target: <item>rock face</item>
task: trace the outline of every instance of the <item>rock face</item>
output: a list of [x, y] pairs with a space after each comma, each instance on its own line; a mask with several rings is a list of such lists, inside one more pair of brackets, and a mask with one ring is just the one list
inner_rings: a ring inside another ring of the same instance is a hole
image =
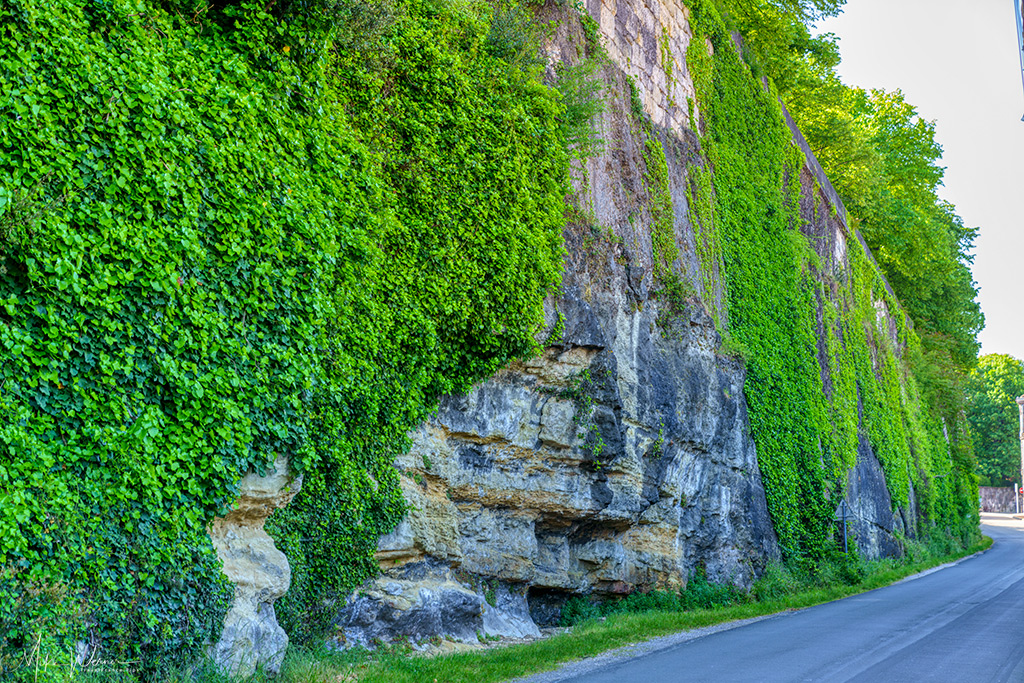
[[443, 637], [471, 643], [484, 636], [500, 636], [520, 638], [540, 636], [540, 632], [530, 615], [524, 592], [495, 581], [479, 581], [473, 586], [467, 576], [436, 560], [428, 560], [408, 564], [389, 572], [386, 579], [380, 580], [360, 591], [350, 599], [341, 623], [344, 645], [371, 647], [378, 642], [389, 642], [397, 636], [421, 642]]
[[748, 586], [777, 551], [746, 419], [742, 364], [715, 351], [721, 344], [709, 315], [696, 303], [665, 329], [654, 304], [637, 308], [622, 267], [614, 275], [619, 286], [588, 301], [570, 270], [562, 297], [554, 302], [564, 319], [563, 339], [537, 358], [510, 368], [464, 395], [445, 398], [433, 419], [415, 434], [413, 448], [397, 462], [412, 512], [395, 532], [381, 540], [379, 556], [386, 573], [352, 598], [339, 623], [349, 644], [394, 637], [475, 639], [479, 635], [527, 635], [558, 618], [558, 606], [571, 594], [621, 595], [637, 590], [680, 589], [699, 566], [711, 580]]
[[903, 552], [894, 534], [898, 532], [905, 533], [908, 526], [903, 515], [894, 513], [891, 498], [880, 462], [871, 450], [865, 435], [860, 434], [856, 466], [847, 475], [846, 497], [851, 509], [848, 515], [852, 515], [846, 525], [851, 550], [855, 547], [860, 555], [870, 558], [899, 556]]
[[235, 587], [233, 603], [226, 617], [221, 638], [210, 650], [211, 659], [234, 675], [244, 677], [252, 675], [258, 667], [272, 675], [279, 671], [289, 639], [277, 622], [273, 605], [276, 599], [284, 595], [290, 585], [291, 573], [287, 560], [264, 530], [265, 521], [275, 510], [288, 504], [301, 487], [301, 479], [290, 472], [287, 459], [282, 456], [275, 461], [273, 472], [265, 476], [250, 472], [241, 480], [238, 501], [226, 516], [213, 520], [209, 532], [225, 574]]
[[563, 339], [540, 357], [510, 368], [464, 395], [445, 398], [434, 418], [415, 434], [413, 448], [396, 463], [404, 471], [403, 488], [413, 511], [396, 531], [381, 540], [378, 558], [387, 572], [352, 598], [339, 623], [349, 644], [398, 635], [421, 639], [436, 635], [469, 640], [481, 635], [528, 635], [557, 618], [559, 604], [571, 594], [625, 594], [635, 590], [680, 589], [699, 565], [712, 580], [748, 586], [777, 550], [746, 419], [742, 364], [715, 352], [719, 344], [712, 320], [698, 304], [664, 334], [655, 305], [637, 309], [627, 292], [623, 268], [618, 297], [610, 293], [587, 302], [579, 287], [569, 283], [557, 304], [566, 324]]
[[[338, 621], [347, 643], [395, 637], [502, 635], [531, 629], [524, 607], [541, 626], [555, 621], [569, 595], [623, 595], [636, 590], [680, 589], [699, 566], [711, 580], [747, 586], [778, 553], [748, 425], [742, 362], [721, 352], [722, 341], [707, 307], [694, 295], [679, 311], [654, 296], [648, 218], [633, 197], [643, 197], [640, 143], [629, 134], [628, 114], [620, 109], [606, 118], [622, 145], [614, 164], [599, 158], [591, 178], [600, 195], [596, 217], [614, 232], [595, 236], [591, 226], [572, 224], [565, 231], [568, 255], [561, 296], [548, 301], [550, 343], [538, 358], [513, 365], [464, 395], [444, 398], [435, 416], [414, 435], [412, 449], [396, 461], [411, 513], [395, 532], [381, 540], [379, 558], [385, 574], [352, 597]], [[686, 186], [681, 174], [670, 188], [675, 206], [677, 240], [684, 246], [695, 238], [688, 222]], [[688, 150], [686, 139], [672, 141], [670, 165], [681, 164]]]
[[[340, 644], [372, 644], [375, 640], [448, 638], [468, 640], [495, 635], [528, 635], [558, 619], [565, 600], [572, 595], [614, 596], [657, 589], [681, 589], [698, 568], [712, 581], [749, 586], [769, 562], [780, 557], [748, 423], [744, 363], [724, 349], [719, 329], [727, 329], [720, 247], [693, 216], [694, 170], [709, 171], [686, 103], [695, 90], [684, 58], [692, 35], [682, 0], [587, 0], [611, 60], [601, 72], [609, 98], [599, 128], [607, 148], [576, 172], [574, 204], [585, 207], [564, 232], [567, 253], [561, 293], [547, 301], [546, 345], [539, 357], [510, 366], [464, 395], [445, 397], [433, 418], [413, 435], [413, 448], [396, 460], [410, 512], [400, 527], [380, 541], [378, 557], [384, 574], [351, 596], [337, 620]], [[881, 467], [865, 440], [848, 479], [847, 499], [857, 515], [851, 534], [864, 555], [899, 554], [894, 531], [912, 532], [901, 513], [895, 516]], [[802, 171], [804, 232], [812, 237], [831, 288], [848, 270], [841, 203], [810, 154]], [[558, 21], [545, 49], [552, 63], [573, 63], [585, 51], [583, 33], [572, 13], [548, 7]], [[665, 192], [671, 203], [675, 254], [669, 267], [686, 287], [685, 301], [670, 300], [654, 275], [665, 252], [652, 235], [665, 229]], [[648, 136], [655, 136], [665, 151], [668, 188], [654, 189], [647, 160]], [[642, 129], [635, 112], [641, 105], [651, 127]], [[794, 126], [795, 143], [807, 146]], [[891, 320], [880, 310], [880, 324]]]

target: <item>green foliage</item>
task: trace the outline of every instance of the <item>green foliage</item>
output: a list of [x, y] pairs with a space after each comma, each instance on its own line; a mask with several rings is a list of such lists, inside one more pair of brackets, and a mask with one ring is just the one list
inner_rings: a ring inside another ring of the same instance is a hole
[[[787, 159], [792, 158], [789, 135], [773, 98], [754, 80], [732, 48], [731, 38], [712, 7], [698, 1], [692, 4], [695, 30], [701, 39], [692, 41], [688, 57], [696, 80], [698, 104], [710, 129], [703, 146], [714, 168], [715, 219], [722, 236], [731, 331], [737, 342], [749, 350], [746, 392], [751, 409], [751, 423], [768, 502], [780, 541], [791, 558], [822, 556], [831, 541], [830, 516], [825, 493], [829, 486], [821, 461], [820, 434], [825, 408], [819, 369], [812, 351], [815, 346], [813, 308], [788, 234], [791, 221], [783, 180]], [[703, 36], [710, 38], [714, 46], [713, 59], [704, 51]]]
[[793, 567], [778, 563], [770, 563], [764, 572], [753, 585], [751, 592], [754, 598], [759, 602], [764, 602], [780, 600], [804, 588], [804, 584]]
[[[925, 558], [907, 556], [901, 560], [885, 559], [866, 561], [856, 553], [845, 554], [837, 552], [809, 567], [800, 567], [776, 563], [770, 564], [762, 575], [754, 584], [751, 590], [752, 597], [759, 602], [779, 601], [793, 595], [812, 590], [837, 586], [856, 586], [873, 574], [896, 567], [917, 562]], [[927, 558], [932, 559], [942, 555], [928, 555]]]
[[673, 82], [673, 61], [668, 30], [663, 25], [661, 34], [658, 40], [660, 61], [662, 69], [670, 86]]
[[[379, 294], [386, 322], [374, 352], [387, 369], [387, 382], [375, 388], [365, 376], [358, 382], [370, 402], [415, 399], [398, 421], [372, 420], [365, 427], [366, 433], [387, 433], [390, 454], [405, 447], [406, 431], [423, 419], [438, 394], [464, 389], [472, 380], [492, 373], [511, 357], [531, 352], [542, 315], [541, 299], [560, 274], [561, 227], [567, 163], [566, 143], [557, 120], [566, 115], [554, 93], [522, 74], [521, 65], [499, 57], [481, 58], [478, 49], [494, 39], [485, 17], [467, 17], [456, 9], [439, 13], [413, 2], [388, 39], [395, 56], [393, 68], [383, 73], [352, 67], [339, 74], [339, 94], [358, 128], [371, 139], [382, 158], [381, 178], [390, 189], [394, 217], [380, 234], [385, 258], [378, 276], [386, 287]], [[278, 611], [290, 632], [304, 639], [327, 627], [330, 614], [320, 609], [324, 597], [340, 598], [374, 569], [371, 559], [377, 536], [388, 528], [367, 528], [354, 538], [352, 532], [365, 508], [332, 493], [346, 484], [331, 468], [320, 467], [309, 482], [316, 494], [298, 499], [271, 524], [298, 576]], [[360, 467], [378, 481], [393, 481], [389, 454], [368, 452]], [[380, 470], [368, 470], [372, 462], [380, 463]]]
[[[328, 622], [323, 606], [377, 570], [372, 558], [378, 538], [405, 513], [392, 460], [442, 392], [456, 391], [533, 348], [543, 318], [542, 299], [558, 281], [568, 160], [562, 99], [506, 57], [487, 51], [493, 13], [485, 6], [423, 2], [261, 6], [244, 2], [206, 13], [134, 0], [97, 3], [14, 1], [0, 31], [2, 225], [0, 265], [0, 602], [0, 652], [21, 651], [34, 641], [57, 655], [83, 635], [98, 639], [109, 656], [139, 661], [139, 676], [150, 677], [215, 639], [230, 594], [205, 531], [211, 519], [227, 509], [246, 470], [264, 471], [283, 453], [306, 478], [301, 495], [268, 525], [293, 564], [293, 588], [278, 613], [300, 641]], [[360, 37], [334, 19], [360, 17]], [[395, 59], [362, 60], [366, 49]]]
[[315, 35], [329, 36], [338, 56], [349, 61], [357, 59], [370, 62], [379, 57], [383, 37], [392, 27], [405, 8], [395, 0], [320, 0], [313, 2], [301, 2], [297, 0], [280, 0], [273, 7], [285, 21], [292, 23], [299, 21], [318, 22], [308, 27], [303, 39]]
[[[911, 453], [889, 457], [893, 474], [913, 457], [928, 460], [947, 457], [960, 474], [953, 482], [940, 482], [944, 468], [938, 465], [934, 481], [921, 475], [921, 469], [910, 468], [911, 485], [936, 489], [934, 501], [954, 494], [960, 514], [968, 514], [972, 485], [965, 474], [973, 467], [972, 446], [966, 435], [964, 392], [967, 372], [974, 366], [979, 348], [977, 335], [984, 323], [970, 269], [976, 229], [965, 226], [952, 205], [937, 196], [944, 169], [938, 164], [942, 149], [935, 141], [935, 123], [923, 120], [900, 92], [868, 91], [844, 85], [834, 71], [839, 59], [833, 36], [810, 39], [807, 26], [813, 14], [777, 5], [774, 9], [754, 8], [752, 3], [729, 2], [732, 17], [745, 33], [756, 63], [764, 67], [849, 211], [852, 227], [858, 227], [903, 310], [914, 320], [914, 332], [899, 344], [909, 345], [905, 357], [913, 378], [913, 392], [927, 407], [922, 413], [913, 399], [905, 404], [915, 414], [904, 419]], [[897, 407], [896, 390], [896, 365], [887, 370], [889, 391], [884, 411]], [[895, 444], [904, 439], [901, 430], [881, 430], [876, 426], [873, 437]], [[942, 435], [950, 435], [948, 456], [939, 456]], [[843, 377], [845, 402], [849, 403], [851, 377]], [[873, 287], [877, 299], [887, 298], [879, 287]], [[889, 312], [897, 310], [896, 302], [885, 301]], [[851, 437], [848, 423], [842, 429], [845, 440]], [[863, 369], [856, 381], [863, 385]]]
[[545, 346], [553, 346], [561, 344], [564, 340], [565, 326], [565, 318], [562, 312], [558, 310], [556, 321], [545, 343]]
[[990, 354], [980, 357], [977, 366], [971, 373], [967, 382], [966, 416], [970, 426], [981, 484], [991, 486], [1011, 486], [1020, 479], [1019, 411], [1015, 399], [1024, 394], [1024, 363], [1013, 357], [1001, 354]]
[[657, 438], [653, 443], [651, 447], [650, 455], [652, 459], [656, 459], [660, 458], [664, 451], [665, 438], [664, 437], [664, 425], [662, 422], [659, 427], [658, 436]]
[[638, 121], [644, 121], [644, 111], [643, 104], [641, 100], [638, 87], [634, 78], [629, 77], [628, 81], [630, 90], [630, 110], [633, 117]]
[[695, 294], [693, 286], [677, 272], [676, 262], [679, 257], [679, 250], [676, 242], [674, 205], [669, 186], [667, 163], [663, 143], [650, 131], [645, 131], [644, 157], [646, 169], [644, 177], [650, 197], [651, 235], [654, 257], [654, 277], [661, 288], [657, 295], [665, 300], [665, 309], [659, 315], [659, 325], [665, 335], [674, 316], [685, 310], [686, 300]]
[[497, 599], [496, 592], [498, 585], [497, 579], [492, 579], [484, 583], [484, 597], [486, 602], [493, 607], [497, 607]]
[[604, 466], [601, 457], [604, 447], [603, 437], [594, 419], [595, 410], [594, 397], [598, 387], [598, 382], [608, 378], [607, 371], [595, 378], [589, 368], [568, 376], [565, 386], [561, 388], [543, 387], [539, 389], [540, 393], [552, 395], [559, 399], [572, 401], [574, 407], [573, 422], [577, 430], [576, 438], [580, 440], [582, 450], [588, 457], [589, 466], [595, 470], [599, 470]]
[[[935, 141], [935, 123], [923, 120], [900, 92], [867, 91], [843, 85], [833, 71], [834, 64], [812, 61], [802, 64], [786, 98], [787, 106], [845, 203], [887, 279], [915, 323], [932, 367], [954, 367], [962, 376], [973, 367], [979, 348], [977, 336], [984, 323], [970, 269], [972, 248], [978, 229], [966, 227], [953, 206], [936, 195], [945, 170], [937, 164], [943, 150]], [[956, 391], [944, 392], [946, 402], [959, 391], [962, 377], [954, 381]]]
[[[33, 650], [69, 666], [75, 640], [97, 639], [111, 657], [137, 662], [139, 678], [154, 678], [216, 637], [230, 594], [205, 532], [233, 501], [240, 474], [265, 470], [282, 454], [306, 477], [301, 495], [267, 524], [293, 565], [292, 591], [276, 607], [295, 640], [318, 638], [331, 621], [331, 605], [374, 571], [375, 541], [405, 513], [392, 460], [441, 394], [456, 391], [534, 349], [543, 318], [542, 299], [558, 283], [570, 151], [580, 161], [601, 147], [594, 121], [603, 108], [598, 26], [583, 15], [588, 54], [574, 66], [560, 68], [554, 90], [539, 83], [536, 33], [519, 5], [415, 0], [199, 4], [190, 0], [9, 1], [0, 37], [0, 301], [0, 655]], [[923, 331], [923, 343], [905, 324], [875, 265], [853, 246], [851, 300], [826, 300], [828, 396], [815, 355], [816, 263], [793, 228], [800, 152], [792, 147], [774, 95], [752, 78], [713, 6], [693, 0], [695, 31], [687, 57], [709, 132], [702, 142], [710, 163], [690, 178], [703, 276], [726, 271], [731, 345], [748, 358], [751, 418], [772, 514], [789, 558], [825, 558], [832, 552], [830, 495], [854, 456], [861, 426], [884, 467], [896, 505], [908, 503], [911, 485], [927, 520], [962, 541], [975, 523], [971, 455], [955, 397], [958, 378], [943, 361], [969, 366], [976, 314], [966, 256], [974, 235], [933, 193], [941, 176], [932, 131], [898, 95], [853, 93], [828, 80], [847, 111], [840, 137], [820, 147], [863, 167], [849, 175], [848, 190], [882, 266]], [[829, 71], [835, 43], [806, 38], [806, 19], [838, 8], [837, 2], [736, 3], [729, 16], [748, 32], [746, 59], [796, 93], [808, 58]], [[675, 271], [674, 213], [661, 141], [644, 140], [658, 279], [672, 309], [693, 292]], [[601, 467], [602, 435], [590, 422], [589, 373], [568, 386], [594, 467]], [[942, 264], [934, 283], [921, 278], [914, 265], [934, 255]], [[878, 320], [880, 303], [896, 323], [895, 340]], [[891, 228], [916, 222], [928, 228], [918, 233]]]
[[484, 50], [491, 56], [524, 69], [529, 70], [542, 65], [538, 36], [532, 14], [528, 9], [516, 4], [502, 4], [497, 7], [483, 45]]
[[562, 132], [570, 147], [574, 158], [582, 162], [600, 152], [603, 148], [604, 142], [595, 126], [595, 119], [605, 110], [605, 102], [603, 96], [603, 83], [597, 75], [601, 65], [598, 59], [587, 58], [573, 65], [558, 64], [555, 87], [561, 95], [565, 111], [561, 119]]
[[666, 155], [663, 145], [656, 137], [650, 136], [645, 140], [644, 157], [646, 168], [645, 178], [650, 194], [650, 205], [652, 229], [652, 243], [655, 254], [656, 276], [662, 280], [667, 279], [668, 274], [672, 272], [679, 253], [675, 237], [675, 220], [674, 207], [669, 187]]
[[756, 76], [766, 75], [782, 93], [788, 93], [809, 60], [832, 67], [840, 62], [838, 45], [835, 36], [830, 33], [812, 37], [810, 27], [817, 18], [836, 15], [846, 0], [829, 0], [806, 2], [799, 0], [784, 0], [769, 2], [751, 2], [747, 0], [714, 0], [726, 21], [742, 35], [743, 56]]
[[[716, 228], [713, 174], [708, 168], [696, 165], [689, 168], [690, 179], [688, 196], [694, 232], [696, 250], [701, 270], [701, 287], [706, 301], [713, 301], [716, 296], [716, 285], [721, 274], [724, 270], [721, 240], [719, 232]], [[712, 313], [719, 328], [723, 327], [717, 307], [712, 307]]]
[[[748, 372], [746, 387], [752, 429], [770, 511], [786, 558], [808, 567], [832, 555], [836, 544], [831, 519], [837, 497], [842, 494], [847, 470], [855, 464], [862, 432], [881, 462], [895, 506], [908, 506], [913, 488], [918, 509], [926, 521], [921, 530], [965, 538], [976, 535], [976, 498], [969, 447], [958, 437], [956, 412], [936, 399], [932, 377], [919, 368], [928, 349], [904, 320], [901, 304], [888, 290], [879, 270], [851, 234], [847, 238], [851, 274], [848, 284], [835, 291], [821, 283], [821, 261], [798, 230], [801, 189], [799, 174], [806, 160], [792, 141], [771, 82], [766, 90], [734, 50], [732, 36], [710, 2], [694, 0], [691, 5], [695, 35], [686, 57], [696, 85], [698, 104], [708, 131], [700, 141], [713, 170], [712, 187], [699, 193], [705, 198], [695, 202], [702, 225], [712, 215], [714, 233], [721, 240], [726, 286], [729, 331], [734, 343], [745, 350]], [[943, 431], [943, 417], [954, 430], [948, 448]], [[713, 55], [705, 49], [705, 37], [713, 43]], [[825, 337], [825, 349], [818, 349], [819, 332]]]
[[626, 613], [640, 613], [657, 611], [670, 612], [682, 612], [698, 610], [709, 610], [749, 601], [748, 593], [730, 584], [709, 583], [703, 568], [699, 568], [689, 579], [684, 589], [677, 592], [657, 590], [648, 592], [634, 592], [621, 599], [598, 602], [579, 596], [570, 598], [561, 610], [560, 626], [573, 626], [613, 614]]
[[569, 599], [562, 608], [560, 618], [559, 625], [564, 626], [573, 626], [591, 620], [600, 618], [602, 615], [601, 605], [585, 597], [575, 596]]
[[[964, 386], [979, 349], [977, 335], [984, 323], [970, 269], [976, 229], [965, 227], [952, 205], [937, 196], [943, 173], [933, 122], [924, 121], [900, 93], [846, 87], [834, 72], [839, 58], [831, 35], [807, 41], [807, 14], [752, 10], [749, 3], [736, 2], [732, 12], [738, 23], [751, 31], [756, 58], [774, 80], [788, 108], [847, 207], [851, 227], [860, 229], [897, 301], [871, 273], [875, 264], [861, 264], [859, 291], [884, 304], [890, 315], [901, 307], [914, 322], [914, 332], [899, 331], [897, 344], [906, 349], [901, 362], [876, 357], [876, 350], [855, 350], [857, 373], [851, 373], [837, 339], [845, 339], [841, 312], [829, 312], [837, 331], [829, 334], [834, 379], [838, 379], [843, 410], [832, 410], [834, 438], [851, 444], [856, 427], [846, 415], [859, 394], [867, 396], [874, 426], [869, 425], [872, 446], [884, 450], [879, 454], [896, 490], [924, 492], [925, 516], [956, 515], [948, 529], [962, 528], [973, 515], [972, 449], [964, 416]], [[894, 411], [903, 412], [903, 426], [881, 426]], [[885, 388], [879, 392], [869, 378], [871, 369]], [[856, 317], [870, 321], [871, 310], [864, 306]], [[950, 466], [958, 473], [952, 480], [944, 480]], [[912, 461], [929, 465], [911, 467]]]
[[578, 4], [576, 8], [579, 18], [580, 23], [586, 42], [587, 57], [594, 58], [602, 62], [607, 60], [607, 53], [601, 42], [600, 35], [600, 27], [596, 20], [583, 8], [582, 4]]
[[[685, 612], [720, 609], [732, 605], [759, 602], [781, 601], [791, 596], [816, 589], [838, 586], [854, 586], [865, 580], [869, 575], [899, 564], [892, 560], [865, 561], [856, 554], [835, 553], [811, 566], [802, 568], [778, 563], [770, 564], [748, 592], [730, 584], [709, 583], [704, 569], [700, 567], [691, 575], [684, 589], [676, 592], [659, 590], [647, 592], [635, 592], [621, 599], [598, 601], [580, 596], [571, 597], [561, 609], [560, 626], [575, 626], [614, 614], [660, 612]], [[912, 550], [904, 562], [914, 563], [948, 554], [952, 550], [940, 544], [913, 544]]]

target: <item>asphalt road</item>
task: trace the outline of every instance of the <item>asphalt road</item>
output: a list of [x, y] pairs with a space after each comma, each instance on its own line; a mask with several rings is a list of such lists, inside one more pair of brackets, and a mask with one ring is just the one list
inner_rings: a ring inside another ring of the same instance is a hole
[[686, 640], [640, 656], [620, 653], [527, 679], [530, 683], [731, 682], [851, 681], [864, 682], [936, 681], [951, 682], [1024, 681], [1024, 523], [1006, 516], [984, 515], [982, 530], [996, 541], [989, 551], [945, 568], [911, 578], [891, 586], [819, 606], [778, 615]]

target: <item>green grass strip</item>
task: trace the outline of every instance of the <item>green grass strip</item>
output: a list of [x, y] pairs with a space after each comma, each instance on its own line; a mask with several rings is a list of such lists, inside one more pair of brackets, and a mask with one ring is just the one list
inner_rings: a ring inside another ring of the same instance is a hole
[[[757, 584], [764, 590], [766, 581], [774, 580], [773, 598], [756, 601], [751, 592], [749, 602], [711, 609], [688, 611], [653, 611], [637, 613], [614, 613], [601, 620], [593, 620], [580, 624], [567, 633], [531, 643], [478, 651], [434, 656], [416, 656], [409, 645], [395, 645], [373, 651], [290, 648], [280, 675], [272, 679], [261, 673], [245, 679], [228, 677], [212, 668], [208, 662], [170, 675], [165, 683], [361, 683], [495, 683], [554, 669], [564, 663], [598, 655], [610, 650], [673, 633], [793, 610], [802, 609], [890, 585], [907, 577], [988, 549], [993, 539], [984, 536], [979, 542], [963, 551], [947, 553], [931, 552], [923, 544], [907, 541], [910, 552], [921, 559], [897, 565], [900, 560], [882, 560], [865, 563], [867, 571], [858, 583], [846, 584], [836, 580], [837, 572], [819, 571], [817, 579], [796, 576], [783, 567], [775, 567]], [[52, 680], [56, 683], [130, 683], [132, 676], [95, 678], [80, 674]], [[808, 586], [814, 580], [825, 585]], [[788, 587], [788, 594], [779, 594]]]
[[[431, 657], [409, 656], [407, 650], [395, 649], [358, 661], [348, 656], [324, 653], [297, 654], [289, 663], [281, 678], [290, 681], [346, 680], [346, 674], [363, 683], [493, 683], [553, 669], [563, 663], [597, 655], [609, 650], [676, 632], [809, 607], [889, 585], [906, 577], [987, 549], [992, 545], [992, 539], [984, 536], [982, 540], [967, 550], [873, 572], [856, 584], [812, 588], [778, 599], [689, 612], [652, 612], [636, 614], [612, 614], [604, 620], [585, 623], [568, 633], [532, 643], [488, 650]], [[314, 663], [334, 670], [335, 678], [294, 677], [301, 671], [310, 673]]]

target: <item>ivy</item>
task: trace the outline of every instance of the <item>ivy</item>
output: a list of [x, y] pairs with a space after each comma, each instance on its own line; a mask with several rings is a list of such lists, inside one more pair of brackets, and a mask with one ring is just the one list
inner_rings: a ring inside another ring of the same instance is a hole
[[[279, 612], [299, 640], [327, 624], [317, 610], [373, 573], [376, 538], [396, 525], [405, 509], [391, 462], [441, 393], [459, 390], [533, 348], [543, 318], [542, 299], [559, 281], [568, 163], [563, 100], [519, 51], [496, 49], [490, 8], [412, 0], [375, 6], [350, 0], [318, 8], [231, 3], [221, 9], [132, 0], [105, 2], [14, 0], [0, 29], [0, 197], [0, 652], [22, 652], [33, 642], [41, 655], [70, 657], [76, 639], [98, 639], [106, 655], [136, 662], [144, 678], [196, 653], [216, 635], [231, 594], [205, 529], [232, 504], [241, 474], [265, 470], [281, 452], [305, 478], [304, 490], [269, 526], [293, 562], [293, 589]], [[358, 37], [332, 18], [338, 11], [366, 28]]]
[[[543, 318], [542, 300], [559, 282], [569, 160], [598, 148], [592, 120], [602, 108], [595, 74], [603, 59], [596, 23], [583, 17], [589, 58], [546, 88], [530, 25], [517, 5], [455, 2], [206, 3], [139, 0], [10, 0], [0, 29], [0, 449], [0, 667], [30, 648], [69, 665], [76, 640], [97, 640], [109, 656], [136, 662], [143, 679], [196, 654], [215, 637], [231, 594], [205, 531], [211, 520], [229, 508], [245, 471], [263, 472], [283, 452], [306, 480], [298, 498], [267, 525], [293, 564], [293, 586], [278, 612], [295, 639], [316, 638], [330, 625], [331, 605], [375, 571], [375, 543], [405, 512], [392, 461], [441, 394], [460, 390], [534, 348]], [[839, 299], [822, 290], [814, 256], [795, 229], [801, 155], [791, 142], [774, 94], [751, 77], [712, 5], [692, 0], [694, 38], [686, 56], [698, 90], [688, 109], [709, 163], [691, 177], [691, 202], [698, 215], [702, 272], [725, 271], [731, 345], [747, 357], [751, 422], [774, 521], [789, 556], [814, 558], [832, 551], [831, 512], [841, 478], [855, 458], [861, 406], [866, 435], [883, 465], [896, 505], [907, 505], [912, 491], [931, 526], [967, 534], [975, 501], [969, 451], [959, 450], [956, 423], [950, 448], [919, 380], [928, 372], [920, 343], [873, 265], [850, 238], [851, 283]], [[651, 136], [645, 143], [658, 279], [674, 306], [691, 293], [675, 272], [674, 214], [663, 144]], [[816, 357], [816, 299], [823, 300], [829, 392]], [[896, 342], [878, 325], [877, 304], [897, 322]], [[600, 434], [591, 428], [586, 444], [599, 468]]]
[[[847, 234], [850, 274], [822, 274], [822, 262], [800, 231], [800, 171], [806, 160], [793, 143], [771, 82], [766, 88], [737, 54], [732, 37], [711, 1], [691, 0], [693, 35], [686, 58], [695, 83], [700, 116], [701, 144], [713, 171], [708, 188], [702, 168], [693, 175], [690, 199], [702, 234], [710, 224], [721, 242], [731, 343], [743, 349], [748, 371], [746, 387], [752, 429], [770, 511], [785, 555], [791, 560], [814, 561], [835, 552], [832, 513], [844, 490], [847, 471], [855, 465], [861, 429], [881, 462], [895, 507], [910, 507], [912, 490], [925, 533], [946, 534], [963, 541], [976, 531], [976, 496], [968, 455], [961, 454], [955, 439], [947, 446], [936, 405], [920, 392], [921, 344], [871, 258], [853, 234]], [[700, 259], [705, 278], [714, 259], [714, 243], [704, 238]], [[825, 345], [819, 359], [818, 337]]]
[[676, 272], [676, 264], [679, 254], [675, 233], [675, 216], [673, 200], [669, 188], [667, 161], [663, 144], [646, 125], [642, 128], [646, 137], [643, 155], [646, 167], [645, 180], [650, 195], [651, 235], [654, 258], [654, 277], [661, 286], [660, 294], [665, 300], [666, 308], [659, 316], [659, 325], [665, 334], [673, 316], [684, 310], [686, 300], [695, 293], [692, 285]]
[[[377, 411], [327, 430], [326, 437], [346, 432], [375, 436], [376, 442], [362, 443], [352, 467], [326, 463], [308, 476], [305, 492], [269, 525], [293, 567], [297, 579], [278, 607], [284, 626], [297, 638], [314, 638], [330, 626], [331, 611], [322, 609], [325, 599], [340, 599], [377, 569], [372, 560], [378, 535], [390, 530], [402, 512], [400, 505], [380, 510], [372, 496], [350, 499], [350, 481], [357, 473], [368, 487], [396, 481], [392, 457], [407, 446], [406, 433], [424, 419], [439, 394], [464, 390], [473, 381], [497, 371], [508, 359], [530, 353], [543, 313], [540, 302], [561, 273], [561, 236], [568, 157], [563, 115], [566, 105], [534, 78], [523, 75], [522, 39], [509, 37], [510, 31], [524, 31], [521, 15], [499, 9], [498, 20], [514, 23], [498, 32], [482, 17], [471, 22], [457, 11], [428, 11], [427, 4], [411, 3], [386, 40], [395, 56], [393, 66], [383, 74], [353, 67], [339, 75], [338, 92], [357, 127], [370, 137], [381, 158], [380, 172], [392, 217], [380, 232], [384, 254], [376, 277], [388, 287], [379, 293], [381, 308], [373, 314], [353, 317], [359, 324], [389, 318], [374, 341], [379, 371], [360, 377], [356, 388]], [[498, 39], [521, 47], [500, 51], [493, 46]], [[352, 393], [351, 387], [339, 387], [335, 393]]]

